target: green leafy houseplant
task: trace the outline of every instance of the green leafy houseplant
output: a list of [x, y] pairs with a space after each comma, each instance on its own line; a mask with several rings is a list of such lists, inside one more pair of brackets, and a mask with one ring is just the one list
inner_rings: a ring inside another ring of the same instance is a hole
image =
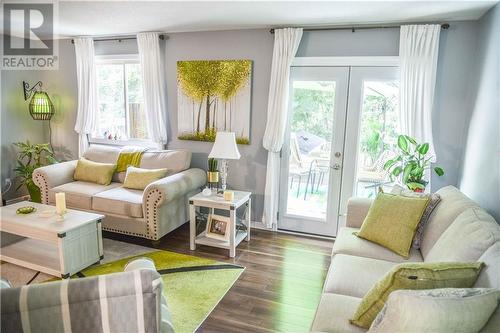
[[[434, 156], [427, 156], [429, 149], [429, 143], [419, 143], [412, 137], [405, 135], [398, 135], [397, 146], [399, 151], [395, 157], [385, 162], [384, 169], [389, 171], [392, 177], [397, 177], [401, 176], [402, 183], [407, 186], [410, 190], [417, 192], [423, 192], [428, 182], [424, 178], [425, 171], [431, 168], [431, 160]], [[444, 176], [444, 170], [439, 166], [433, 168], [434, 172], [439, 176]]]
[[33, 183], [32, 176], [34, 170], [42, 166], [49, 164], [58, 163], [49, 144], [31, 144], [28, 140], [26, 143], [22, 142], [14, 143], [15, 146], [19, 148], [17, 166], [14, 170], [20, 180], [20, 183], [17, 189], [21, 188], [22, 186], [26, 186], [32, 202], [41, 202], [40, 189]]

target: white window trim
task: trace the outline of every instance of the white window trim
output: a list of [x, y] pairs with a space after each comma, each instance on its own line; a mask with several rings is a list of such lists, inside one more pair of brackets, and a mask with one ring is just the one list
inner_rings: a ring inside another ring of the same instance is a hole
[[399, 56], [347, 56], [345, 57], [339, 56], [337, 57], [295, 57], [292, 63], [292, 67], [305, 67], [312, 66], [310, 67], [321, 66], [352, 66], [389, 67], [399, 67]]
[[123, 147], [124, 146], [139, 146], [149, 148], [154, 148], [163, 149], [163, 144], [155, 142], [151, 140], [132, 139], [126, 140], [119, 140], [99, 138], [90, 137], [89, 143], [94, 144], [106, 145], [113, 146]]
[[[124, 146], [139, 146], [149, 148], [154, 148], [163, 149], [163, 144], [155, 142], [151, 140], [136, 139], [118, 140], [101, 138], [90, 136], [89, 139], [89, 143], [94, 144], [117, 146], [121, 147]], [[139, 54], [118, 54], [116, 55], [99, 55], [95, 56], [96, 64], [114, 64], [119, 63], [124, 64], [139, 63]]]

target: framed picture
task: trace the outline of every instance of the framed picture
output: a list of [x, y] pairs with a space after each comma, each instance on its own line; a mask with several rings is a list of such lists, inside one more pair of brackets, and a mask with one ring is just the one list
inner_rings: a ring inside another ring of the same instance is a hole
[[226, 241], [229, 240], [231, 222], [229, 217], [222, 216], [210, 214], [208, 219], [206, 231], [206, 236], [210, 238]]
[[178, 139], [183, 140], [214, 142], [217, 131], [235, 132], [237, 144], [250, 144], [250, 129], [252, 60], [195, 60], [191, 61], [177, 61], [178, 108]]

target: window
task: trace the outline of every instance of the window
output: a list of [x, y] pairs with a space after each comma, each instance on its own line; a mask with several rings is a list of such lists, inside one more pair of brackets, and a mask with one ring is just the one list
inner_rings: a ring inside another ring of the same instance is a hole
[[115, 142], [126, 141], [149, 140], [148, 134], [142, 94], [142, 82], [140, 65], [137, 55], [129, 56], [97, 57], [96, 62], [98, 94], [98, 105], [97, 126], [96, 131], [93, 136], [95, 141], [101, 142], [109, 140]]

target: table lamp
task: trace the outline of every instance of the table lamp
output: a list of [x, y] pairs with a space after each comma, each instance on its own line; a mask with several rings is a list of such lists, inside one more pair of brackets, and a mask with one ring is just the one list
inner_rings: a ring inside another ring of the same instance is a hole
[[240, 159], [241, 156], [238, 150], [235, 133], [233, 132], [217, 132], [215, 142], [209, 155], [209, 158], [215, 158], [221, 160], [220, 166], [221, 180], [221, 187], [223, 191], [226, 190], [227, 184], [227, 170], [228, 172], [227, 160], [235, 160]]

